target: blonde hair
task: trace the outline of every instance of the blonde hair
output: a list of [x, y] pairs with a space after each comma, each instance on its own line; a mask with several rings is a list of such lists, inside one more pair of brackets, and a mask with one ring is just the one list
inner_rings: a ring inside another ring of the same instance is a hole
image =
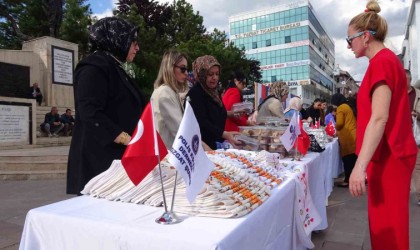
[[377, 1], [371, 0], [367, 3], [365, 12], [359, 14], [351, 19], [349, 26], [353, 26], [357, 31], [363, 31], [367, 30], [376, 32], [372, 35], [375, 39], [384, 42], [388, 31], [388, 26], [386, 20], [378, 14], [381, 10], [381, 9]]
[[183, 59], [187, 59], [187, 56], [184, 54], [175, 50], [169, 50], [164, 53], [161, 63], [158, 75], [154, 83], [154, 87], [155, 89], [159, 87], [164, 84], [168, 85], [172, 89], [177, 93], [183, 92], [187, 90], [188, 84], [187, 86], [187, 81], [181, 84], [178, 83], [175, 77], [174, 69], [175, 65]]

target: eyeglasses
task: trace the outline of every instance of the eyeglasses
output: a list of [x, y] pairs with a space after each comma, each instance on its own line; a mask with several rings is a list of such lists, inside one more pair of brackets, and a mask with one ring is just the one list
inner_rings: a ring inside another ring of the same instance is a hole
[[[353, 39], [354, 39], [363, 35], [366, 31], [362, 31], [360, 32], [359, 32], [351, 36], [348, 36], [346, 39], [347, 42], [349, 46], [352, 46], [352, 43]], [[371, 35], [375, 35], [376, 33], [375, 31], [367, 30], [367, 33], [368, 31]]]
[[186, 73], [184, 72], [188, 71], [188, 68], [187, 68], [183, 66], [179, 66], [175, 65], [174, 67], [179, 68], [181, 72], [182, 73]]

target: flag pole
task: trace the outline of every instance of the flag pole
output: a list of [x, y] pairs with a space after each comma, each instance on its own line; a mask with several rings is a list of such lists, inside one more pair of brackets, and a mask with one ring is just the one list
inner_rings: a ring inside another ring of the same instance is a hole
[[160, 224], [167, 225], [174, 224], [178, 223], [182, 221], [177, 217], [175, 213], [172, 212], [172, 207], [170, 212], [169, 210], [168, 212], [165, 193], [164, 189], [161, 164], [160, 155], [158, 144], [157, 135], [154, 117], [153, 106], [154, 105], [149, 105], [151, 106], [152, 114], [153, 131], [154, 139], [154, 143], [155, 155], [157, 156], [161, 185], [163, 200], [165, 211], [162, 215], [155, 220], [155, 222]]
[[[155, 220], [156, 223], [165, 225], [169, 225], [178, 223], [182, 221], [173, 211], [173, 208], [174, 198], [173, 196], [171, 207], [171, 211], [169, 211], [167, 210], [167, 206], [164, 189], [163, 183], [162, 172], [160, 162], [160, 156], [158, 155], [159, 164], [159, 168], [161, 183], [162, 192], [163, 196], [163, 200], [165, 209], [165, 212], [159, 217]], [[176, 188], [176, 185], [177, 173], [175, 176], [175, 186]], [[175, 189], [174, 190], [174, 195], [175, 193]]]
[[176, 169], [175, 180], [173, 192], [171, 206], [170, 212], [173, 212], [173, 210], [175, 198], [177, 183], [177, 178], [178, 172]]
[[[296, 137], [296, 141], [295, 156], [296, 160], [299, 161], [301, 160], [299, 156], [298, 155], [298, 151], [299, 145], [298, 147], [299, 141], [299, 137], [298, 137], [299, 135]], [[300, 129], [300, 121], [299, 112], [300, 111], [296, 110], [295, 111], [296, 118], [295, 119], [297, 120], [296, 124], [297, 124], [299, 131]], [[303, 132], [301, 132], [301, 130], [299, 134]]]
[[158, 162], [159, 171], [161, 183], [161, 188], [163, 196], [163, 201], [165, 210], [165, 214], [167, 212], [167, 208], [166, 197], [164, 189], [162, 173], [160, 157], [159, 153], [157, 156]]

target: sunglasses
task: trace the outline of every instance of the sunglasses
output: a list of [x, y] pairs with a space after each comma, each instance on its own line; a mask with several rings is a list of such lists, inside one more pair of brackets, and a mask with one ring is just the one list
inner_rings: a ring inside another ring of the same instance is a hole
[[[360, 32], [359, 32], [351, 36], [348, 36], [346, 39], [347, 42], [349, 46], [352, 46], [352, 43], [353, 39], [354, 39], [363, 35], [366, 31], [362, 31]], [[371, 35], [375, 35], [376, 33], [375, 31], [367, 30], [367, 33], [368, 31]]]
[[181, 72], [182, 73], [186, 73], [184, 72], [188, 71], [188, 68], [187, 68], [183, 66], [182, 67], [180, 66], [175, 65], [174, 67], [179, 68]]

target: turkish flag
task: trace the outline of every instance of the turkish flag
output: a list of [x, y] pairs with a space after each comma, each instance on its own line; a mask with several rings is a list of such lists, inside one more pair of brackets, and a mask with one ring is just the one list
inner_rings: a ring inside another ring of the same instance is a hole
[[299, 134], [297, 139], [294, 144], [294, 147], [303, 155], [305, 155], [306, 154], [308, 150], [310, 145], [310, 141], [309, 137], [306, 132], [303, 128], [302, 120], [299, 120], [300, 134]]
[[132, 138], [125, 151], [121, 160], [123, 166], [134, 185], [138, 185], [154, 168], [158, 162], [158, 154], [162, 160], [166, 156], [168, 152], [163, 142], [155, 128], [152, 107], [149, 102], [142, 114], [142, 115], [134, 132]]
[[320, 127], [320, 119], [316, 120], [316, 129], [319, 129]]
[[334, 124], [332, 120], [331, 120], [328, 124], [325, 129], [326, 134], [332, 137], [334, 137], [336, 133], [335, 125]]

